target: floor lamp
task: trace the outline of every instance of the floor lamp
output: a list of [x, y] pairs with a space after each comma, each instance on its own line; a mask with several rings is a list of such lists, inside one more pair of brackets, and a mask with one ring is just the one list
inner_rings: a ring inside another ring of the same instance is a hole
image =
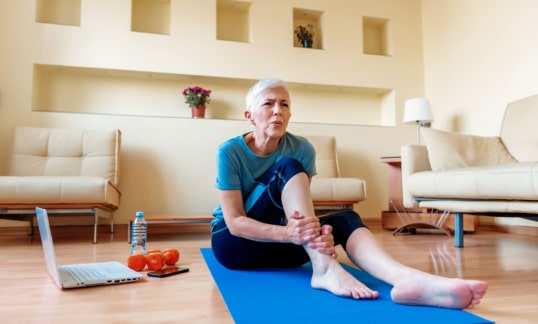
[[417, 137], [418, 144], [421, 144], [420, 137], [420, 124], [433, 121], [433, 117], [428, 100], [425, 98], [413, 98], [405, 101], [404, 108], [404, 112], [403, 123], [416, 123]]
[[[417, 220], [415, 213], [405, 211], [404, 209], [405, 214], [401, 214], [396, 210], [403, 225], [394, 230], [393, 235], [405, 233], [412, 233], [416, 232], [416, 228], [420, 228], [439, 229], [450, 237], [450, 233], [444, 228], [447, 217], [450, 213], [449, 211], [443, 211], [441, 215], [437, 211], [431, 210], [428, 216], [428, 220], [423, 220], [420, 216]], [[420, 137], [420, 128], [422, 123], [428, 123], [434, 120], [430, 107], [429, 101], [425, 98], [413, 98], [405, 101], [403, 123], [416, 123], [417, 137], [418, 144], [421, 144]]]

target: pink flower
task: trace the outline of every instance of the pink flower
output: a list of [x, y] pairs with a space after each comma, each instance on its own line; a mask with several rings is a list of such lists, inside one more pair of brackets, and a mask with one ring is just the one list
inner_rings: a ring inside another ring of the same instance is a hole
[[189, 87], [185, 88], [182, 92], [186, 100], [185, 102], [189, 104], [189, 106], [197, 107], [201, 105], [205, 105], [209, 103], [210, 102], [210, 98], [211, 90], [207, 90], [202, 88], [203, 87], [195, 86], [193, 87]]

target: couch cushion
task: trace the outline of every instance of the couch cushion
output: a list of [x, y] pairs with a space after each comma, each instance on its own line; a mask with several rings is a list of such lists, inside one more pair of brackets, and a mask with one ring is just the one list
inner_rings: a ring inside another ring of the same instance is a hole
[[107, 179], [99, 177], [87, 177], [81, 176], [67, 177], [45, 176], [4, 176], [0, 178], [0, 204], [7, 204], [11, 205], [24, 204], [48, 204], [53, 203], [58, 205], [65, 204], [101, 204], [116, 208], [119, 206], [120, 194], [119, 190], [110, 183]]
[[406, 184], [409, 191], [414, 197], [433, 198], [481, 199], [514, 200], [538, 200], [538, 162], [516, 162], [498, 166], [476, 167], [446, 170], [444, 171], [428, 171], [420, 172], [409, 175]]
[[352, 201], [360, 202], [366, 199], [366, 183], [363, 179], [349, 178], [323, 178], [313, 177], [310, 188], [313, 201], [317, 202]]
[[119, 187], [119, 156], [121, 133], [117, 130], [56, 129], [20, 126], [15, 128], [9, 174], [11, 176], [85, 176], [106, 178], [115, 185]]
[[518, 161], [538, 161], [538, 132], [536, 129], [538, 126], [538, 95], [529, 97], [518, 100], [509, 104], [505, 112], [501, 133], [502, 140], [510, 154], [515, 157]]
[[420, 131], [427, 149], [429, 161], [433, 171], [438, 171], [459, 168], [470, 167], [491, 166], [515, 162], [515, 159], [510, 155], [499, 137], [487, 137], [452, 133], [423, 127]]
[[336, 140], [334, 136], [305, 136], [308, 140], [313, 146], [316, 153], [316, 164], [317, 178], [335, 178], [339, 177], [340, 173], [339, 173], [337, 156], [336, 147]]

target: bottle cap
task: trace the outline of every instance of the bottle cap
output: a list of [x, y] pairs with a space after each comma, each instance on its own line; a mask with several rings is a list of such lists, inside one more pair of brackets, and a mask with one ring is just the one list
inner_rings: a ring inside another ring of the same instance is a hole
[[137, 211], [136, 213], [136, 217], [139, 218], [140, 218], [144, 217], [144, 213], [141, 211]]

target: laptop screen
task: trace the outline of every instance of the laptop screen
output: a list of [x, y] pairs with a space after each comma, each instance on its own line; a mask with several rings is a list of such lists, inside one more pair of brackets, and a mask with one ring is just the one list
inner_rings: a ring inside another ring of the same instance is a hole
[[43, 249], [47, 268], [50, 276], [51, 276], [57, 285], [61, 288], [57, 266], [56, 259], [48, 217], [46, 210], [36, 207], [36, 216]]

